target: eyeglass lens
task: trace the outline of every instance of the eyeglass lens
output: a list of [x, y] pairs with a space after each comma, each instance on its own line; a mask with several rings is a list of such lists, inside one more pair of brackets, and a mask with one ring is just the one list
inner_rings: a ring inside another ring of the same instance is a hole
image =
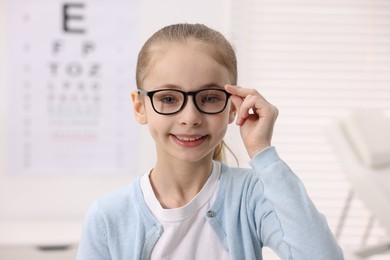
[[[205, 89], [195, 93], [195, 104], [197, 108], [201, 111], [205, 113], [219, 113], [223, 111], [226, 105], [228, 97], [224, 90], [210, 89]], [[175, 113], [181, 110], [185, 104], [186, 100], [185, 96], [186, 94], [180, 91], [172, 90], [162, 90], [154, 93], [153, 98], [153, 105], [155, 110], [160, 113], [165, 114], [170, 114]]]

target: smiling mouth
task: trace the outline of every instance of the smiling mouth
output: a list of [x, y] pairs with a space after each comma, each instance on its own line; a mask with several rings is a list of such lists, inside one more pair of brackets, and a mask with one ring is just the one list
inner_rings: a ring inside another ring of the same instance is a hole
[[192, 147], [202, 144], [203, 142], [207, 137], [207, 135], [201, 136], [178, 136], [171, 134], [172, 137], [175, 142], [181, 146]]
[[176, 136], [174, 135], [175, 138], [181, 141], [188, 142], [193, 142], [201, 139], [205, 137], [206, 136], [192, 137], [182, 137]]

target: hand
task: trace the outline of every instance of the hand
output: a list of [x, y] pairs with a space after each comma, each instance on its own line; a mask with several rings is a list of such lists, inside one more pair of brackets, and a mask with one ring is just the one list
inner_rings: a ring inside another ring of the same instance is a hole
[[225, 86], [226, 91], [232, 94], [231, 98], [230, 98], [237, 111], [237, 118], [236, 123], [240, 128], [240, 132], [245, 146], [250, 157], [251, 158], [257, 153], [270, 146], [275, 122], [278, 115], [278, 109], [267, 101], [260, 93], [254, 89], [248, 89], [230, 85]]

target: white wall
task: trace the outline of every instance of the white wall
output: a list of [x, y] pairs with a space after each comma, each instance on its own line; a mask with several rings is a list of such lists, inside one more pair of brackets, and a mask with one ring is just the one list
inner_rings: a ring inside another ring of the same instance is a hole
[[[13, 244], [35, 244], [66, 243], [77, 242], [79, 235], [82, 219], [90, 203], [99, 195], [131, 182], [132, 177], [123, 176], [107, 177], [83, 177], [65, 176], [45, 177], [11, 176], [5, 171], [5, 167], [7, 151], [5, 147], [7, 118], [6, 107], [7, 98], [5, 94], [4, 69], [5, 51], [4, 24], [5, 0], [0, 0], [0, 245]], [[150, 34], [165, 25], [178, 22], [197, 22], [204, 23], [224, 33], [229, 37], [229, 0], [210, 1], [206, 0], [191, 1], [171, 0], [162, 1], [154, 0], [145, 0], [140, 2], [140, 34], [138, 48], [145, 41]], [[154, 161], [153, 150], [153, 145], [146, 128], [142, 131], [140, 157], [144, 159], [139, 162], [137, 174], [141, 174], [152, 166]]]

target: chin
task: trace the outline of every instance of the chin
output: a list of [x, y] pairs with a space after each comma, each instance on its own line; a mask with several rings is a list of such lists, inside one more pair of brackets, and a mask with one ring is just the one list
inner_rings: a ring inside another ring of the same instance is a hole
[[197, 155], [193, 153], [186, 154], [182, 153], [177, 157], [175, 157], [179, 160], [189, 163], [198, 163], [211, 161], [213, 157], [213, 153], [205, 154], [201, 155]]

